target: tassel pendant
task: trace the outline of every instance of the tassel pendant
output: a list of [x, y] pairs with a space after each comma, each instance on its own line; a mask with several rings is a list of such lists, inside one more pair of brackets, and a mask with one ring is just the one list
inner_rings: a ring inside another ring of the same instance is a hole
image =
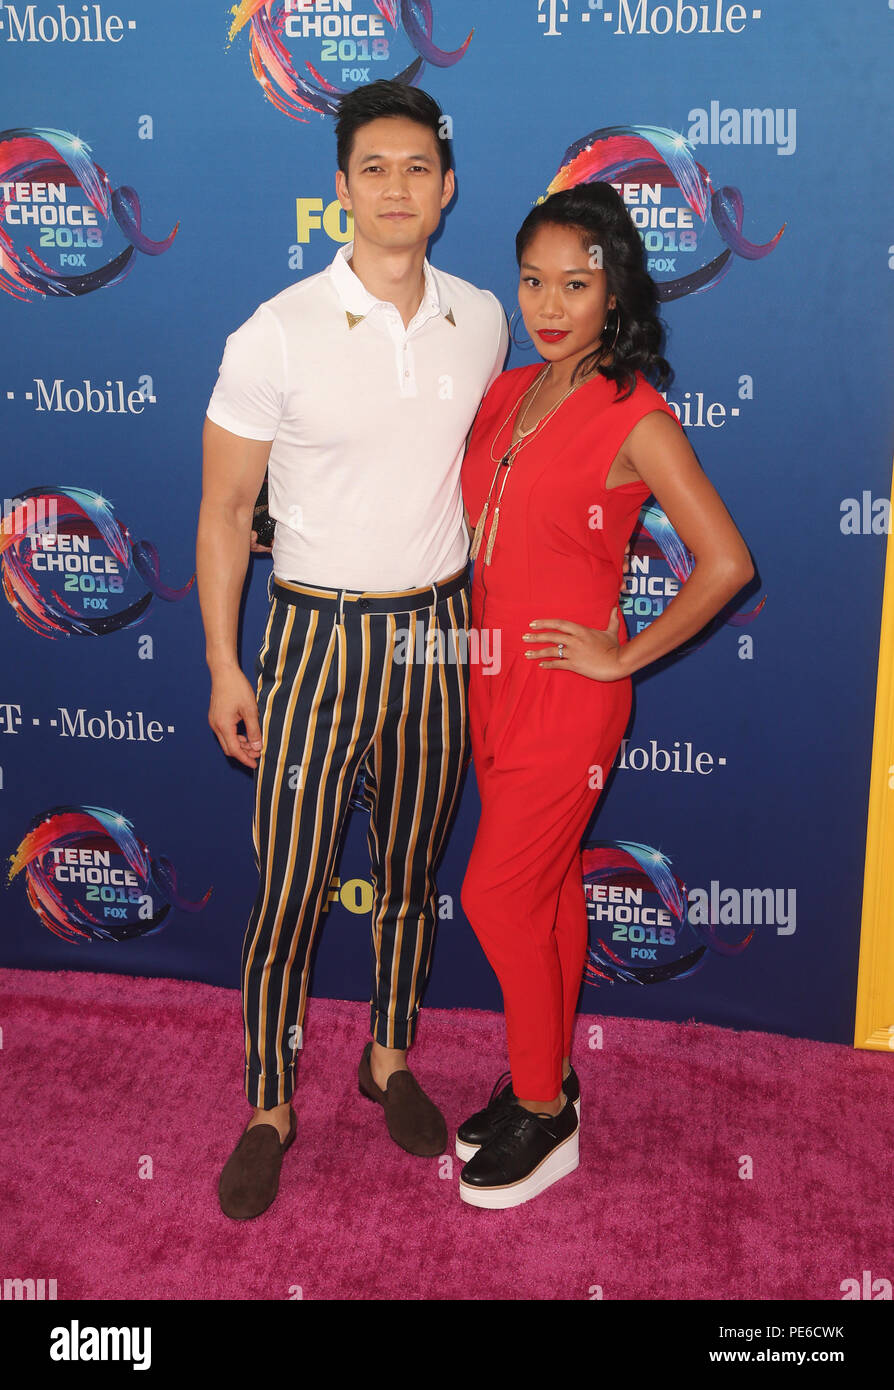
[[490, 565], [498, 527], [500, 508], [499, 503], [494, 512], [493, 522], [491, 528], [485, 553], [485, 557], [484, 561], [485, 565]]
[[480, 547], [487, 515], [489, 508], [489, 498], [484, 506], [475, 529], [472, 540], [470, 550], [470, 559], [474, 560], [477, 556]]
[[471, 544], [469, 557], [471, 561], [477, 557], [481, 544], [488, 514], [490, 501], [500, 469], [504, 466], [507, 471], [504, 475], [502, 484], [498, 494], [498, 502], [495, 509], [493, 525], [485, 556], [485, 564], [489, 564], [499, 515], [499, 503], [511, 463], [511, 450], [498, 462], [491, 484], [485, 504], [475, 529]]

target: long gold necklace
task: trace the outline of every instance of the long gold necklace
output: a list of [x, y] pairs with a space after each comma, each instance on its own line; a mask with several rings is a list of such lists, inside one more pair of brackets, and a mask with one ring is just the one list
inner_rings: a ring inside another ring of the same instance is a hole
[[512, 465], [522, 448], [545, 426], [562, 404], [584, 382], [579, 382], [572, 386], [554, 406], [527, 432], [522, 430], [523, 423], [546, 377], [551, 372], [550, 363], [539, 376], [536, 388], [525, 408], [519, 423], [519, 439], [511, 444], [503, 457], [498, 459], [494, 456], [493, 447], [507, 425], [518, 412], [520, 402], [514, 403], [509, 415], [495, 435], [490, 447], [490, 457], [497, 464], [482, 512], [476, 525], [470, 549], [470, 559], [474, 560], [479, 552], [494, 487], [501, 468], [505, 469], [496, 503], [484, 559], [485, 566], [490, 564], [498, 527], [501, 499]]

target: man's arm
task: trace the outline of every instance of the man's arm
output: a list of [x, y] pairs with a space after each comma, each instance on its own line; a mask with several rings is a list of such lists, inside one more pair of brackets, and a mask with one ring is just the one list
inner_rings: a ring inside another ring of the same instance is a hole
[[[203, 435], [203, 485], [197, 536], [196, 565], [199, 599], [206, 640], [206, 660], [213, 680], [209, 722], [226, 754], [253, 769], [260, 753], [261, 741], [255, 692], [239, 666], [237, 647], [238, 612], [249, 558], [254, 504], [264, 477], [272, 441], [250, 439], [234, 434], [206, 418]], [[239, 720], [244, 724], [246, 735], [236, 734]]]
[[[486, 395], [493, 383], [502, 373], [507, 354], [509, 338], [506, 316], [501, 303], [492, 292], [487, 291], [493, 301], [496, 313], [495, 355], [490, 375], [482, 396]], [[468, 509], [464, 506], [464, 520], [470, 539], [474, 531], [474, 526], [469, 516]], [[474, 420], [466, 437], [465, 446], [467, 450], [474, 426]]]
[[490, 376], [484, 394], [486, 394], [492, 384], [502, 373], [506, 359], [509, 343], [508, 327], [505, 312], [499, 300], [492, 295], [496, 305], [497, 313], [497, 327], [495, 353], [495, 357]]

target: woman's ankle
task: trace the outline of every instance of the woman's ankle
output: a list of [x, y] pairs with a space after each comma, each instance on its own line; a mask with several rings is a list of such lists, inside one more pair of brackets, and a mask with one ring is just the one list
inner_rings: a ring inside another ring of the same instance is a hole
[[548, 1114], [552, 1116], [559, 1114], [564, 1106], [566, 1098], [562, 1092], [552, 1101], [537, 1101], [519, 1100], [518, 1104], [524, 1109], [535, 1114]]

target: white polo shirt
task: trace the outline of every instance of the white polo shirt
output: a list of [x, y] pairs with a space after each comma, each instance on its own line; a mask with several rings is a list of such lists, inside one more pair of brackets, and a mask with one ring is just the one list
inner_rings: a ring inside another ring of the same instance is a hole
[[483, 395], [502, 368], [508, 340], [504, 310], [494, 295], [424, 263], [425, 290], [419, 309], [406, 329], [396, 306], [371, 295], [347, 263], [354, 249], [353, 242], [341, 248], [329, 266], [267, 300], [228, 339], [207, 414], [219, 426], [246, 438], [273, 441], [268, 464], [269, 511], [276, 522], [272, 559], [276, 577], [329, 587], [383, 591], [421, 587], [452, 575], [467, 562], [468, 536], [463, 519], [460, 473], [465, 441]]

